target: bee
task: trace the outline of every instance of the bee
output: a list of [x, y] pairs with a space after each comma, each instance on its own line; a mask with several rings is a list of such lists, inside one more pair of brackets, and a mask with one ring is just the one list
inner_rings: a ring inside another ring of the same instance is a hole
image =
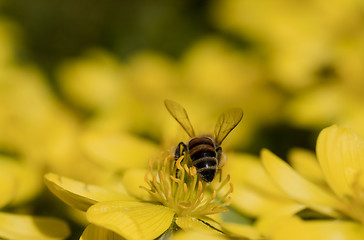
[[196, 136], [195, 132], [190, 121], [186, 110], [179, 104], [170, 100], [165, 100], [164, 102], [168, 111], [172, 116], [182, 127], [191, 139], [186, 143], [180, 142], [177, 146], [174, 155], [176, 161], [180, 156], [188, 154], [192, 162], [192, 164], [196, 169], [199, 176], [202, 180], [208, 183], [213, 181], [218, 170], [224, 165], [225, 161], [223, 158], [223, 154], [221, 144], [227, 136], [239, 123], [243, 117], [243, 113], [242, 109], [238, 108], [231, 109], [221, 114], [219, 117], [215, 127], [214, 136], [206, 135]]

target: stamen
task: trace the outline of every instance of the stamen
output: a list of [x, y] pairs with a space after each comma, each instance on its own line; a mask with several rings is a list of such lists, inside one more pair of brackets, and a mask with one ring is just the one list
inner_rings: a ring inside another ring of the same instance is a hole
[[167, 196], [170, 204], [173, 200], [172, 193], [172, 192], [169, 190], [167, 194]]
[[217, 191], [215, 190], [214, 189], [212, 196], [211, 195], [211, 200], [213, 200], [216, 196]]
[[200, 203], [203, 199], [204, 195], [204, 193], [203, 192], [202, 192], [199, 198]]
[[[206, 195], [207, 190], [213, 186], [208, 183], [204, 182], [200, 179], [194, 166], [189, 167], [185, 162], [182, 163], [184, 156], [182, 156], [175, 161], [174, 157], [170, 155], [157, 162], [150, 160], [148, 165], [149, 171], [144, 178], [149, 188], [140, 187], [145, 190], [157, 201], [175, 211], [178, 216], [202, 216], [227, 211], [224, 207], [229, 205], [231, 203], [231, 199], [229, 195], [233, 192], [233, 187], [230, 182], [230, 176], [228, 175], [224, 181], [219, 185], [217, 189], [212, 189], [211, 195]], [[219, 194], [220, 191], [225, 188], [228, 182], [230, 186], [224, 195]]]
[[178, 183], [182, 180], [176, 178], [172, 176], [169, 177], [176, 183]]
[[195, 193], [195, 190], [197, 182], [197, 177], [196, 173], [194, 174], [192, 174], [192, 173], [196, 171], [195, 170], [194, 166], [192, 169], [191, 167], [191, 175], [193, 179], [192, 182], [192, 183], [189, 188], [191, 190], [187, 193], [189, 194], [186, 194], [185, 199], [186, 200], [190, 198], [190, 195], [192, 198], [194, 191]]
[[228, 174], [226, 178], [220, 185], [217, 190], [218, 193], [230, 180], [230, 175]]
[[193, 176], [197, 175], [197, 171], [195, 167], [194, 166], [190, 168], [191, 176]]
[[185, 172], [183, 168], [181, 168], [181, 177], [179, 183], [178, 181], [178, 185], [176, 194], [176, 198], [179, 199], [180, 199], [182, 192], [184, 184], [182, 184], [182, 180], [183, 181], [185, 176]]
[[184, 168], [188, 175], [189, 173], [190, 175], [190, 172], [188, 167], [185, 163]]
[[182, 170], [183, 169], [181, 165], [181, 161], [183, 160], [183, 157], [181, 157], [176, 161], [176, 165], [179, 170]]
[[199, 181], [198, 186], [198, 192], [202, 192], [202, 183], [203, 182]]
[[233, 184], [232, 183], [228, 184], [230, 185], [230, 193], [233, 193], [234, 189]]

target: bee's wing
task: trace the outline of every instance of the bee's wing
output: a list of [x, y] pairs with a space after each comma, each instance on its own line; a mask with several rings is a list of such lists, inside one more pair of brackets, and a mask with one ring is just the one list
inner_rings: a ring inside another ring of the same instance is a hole
[[241, 120], [243, 116], [243, 112], [242, 109], [238, 108], [234, 108], [227, 111], [220, 115], [220, 116], [216, 125], [215, 130], [215, 137], [218, 144], [221, 144], [228, 134], [238, 125]]
[[191, 138], [195, 136], [195, 133], [193, 128], [186, 111], [181, 105], [173, 101], [169, 100], [165, 100], [164, 102], [166, 107], [169, 112], [175, 119], [183, 128], [186, 132]]

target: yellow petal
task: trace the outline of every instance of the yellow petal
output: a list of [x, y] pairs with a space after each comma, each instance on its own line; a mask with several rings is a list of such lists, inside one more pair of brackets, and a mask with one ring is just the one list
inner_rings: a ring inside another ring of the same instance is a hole
[[309, 240], [313, 239], [328, 240], [338, 239], [349, 240], [362, 240], [364, 235], [364, 229], [363, 225], [353, 222], [348, 221], [330, 220], [321, 220], [303, 221], [296, 217], [297, 218], [291, 218], [281, 222], [281, 223], [275, 230], [271, 239], [276, 240]]
[[310, 151], [303, 149], [297, 148], [293, 148], [295, 149], [290, 150], [288, 155], [288, 159], [292, 166], [299, 174], [313, 182], [324, 185], [325, 181], [324, 176], [322, 172], [316, 157], [314, 153]]
[[308, 181], [292, 169], [288, 164], [266, 149], [262, 150], [262, 157], [263, 163], [267, 172], [281, 189], [290, 197], [295, 200], [299, 202], [307, 205], [312, 208], [320, 208], [320, 211], [324, 211], [323, 213], [332, 215], [336, 213], [331, 210], [331, 208], [335, 208], [338, 204], [337, 200], [333, 196], [316, 185]]
[[16, 188], [16, 192], [13, 199], [12, 199], [11, 205], [19, 204], [34, 198], [41, 190], [43, 186], [42, 177], [42, 175], [39, 170], [21, 163], [20, 165], [15, 168], [14, 170], [17, 185]]
[[84, 211], [82, 211], [76, 208], [67, 208], [65, 209], [66, 213], [65, 214], [71, 218], [74, 223], [80, 226], [87, 226], [89, 223], [86, 217], [86, 212]]
[[122, 77], [119, 64], [112, 56], [103, 51], [102, 50], [89, 50], [82, 58], [74, 59], [73, 60], [64, 62], [59, 68], [57, 72], [57, 80], [64, 94], [74, 103], [86, 109], [94, 109], [105, 108], [116, 101], [121, 93], [120, 83], [122, 83], [121, 78]]
[[310, 91], [305, 91], [300, 94], [298, 94], [286, 105], [285, 110], [285, 119], [295, 126], [307, 128], [311, 129], [327, 125], [337, 118], [338, 110], [338, 106], [342, 105], [342, 100], [340, 94], [341, 90], [337, 84], [333, 84], [329, 85], [328, 84], [321, 87], [317, 87]]
[[111, 231], [101, 227], [91, 224], [87, 226], [82, 235], [80, 238], [80, 240], [123, 240], [126, 239], [117, 234]]
[[259, 232], [258, 233], [257, 229], [250, 225], [246, 225], [234, 223], [224, 223], [223, 225], [225, 232], [226, 230], [229, 236], [233, 236], [237, 238], [244, 238], [252, 240], [257, 239], [263, 239], [263, 238]]
[[151, 195], [145, 190], [139, 186], [145, 186], [143, 187], [149, 188], [148, 184], [145, 182], [144, 178], [146, 173], [146, 169], [130, 169], [125, 172], [122, 178], [122, 181], [123, 185], [128, 193], [132, 196], [144, 201], [151, 201], [152, 199]]
[[108, 190], [108, 189], [92, 185], [88, 185], [84, 183], [80, 182], [64, 177], [58, 175], [53, 173], [49, 173], [45, 175], [45, 182], [50, 191], [67, 204], [71, 206], [84, 211], [88, 209], [88, 207], [100, 201], [125, 200], [132, 200], [133, 198], [122, 193], [114, 191]]
[[[364, 166], [364, 140], [352, 131], [351, 130], [334, 125], [321, 131], [317, 141], [317, 149], [316, 149], [319, 162], [326, 179], [328, 183], [335, 193], [340, 196], [351, 195], [353, 194], [352, 189], [352, 185], [359, 176], [363, 180]], [[361, 183], [362, 187], [364, 185], [362, 181]]]
[[234, 191], [232, 195], [232, 206], [239, 211], [243, 212], [243, 213], [253, 217], [257, 217], [265, 215], [269, 212], [273, 211], [296, 212], [302, 210], [304, 206], [287, 197], [274, 195], [268, 193], [257, 188], [253, 188], [246, 186], [239, 186], [234, 186]]
[[65, 239], [70, 233], [68, 225], [64, 222], [60, 220], [54, 218], [42, 217], [36, 217], [25, 215], [19, 215], [4, 213], [0, 213], [0, 237], [8, 239], [46, 240]]
[[176, 220], [176, 224], [181, 228], [184, 230], [193, 230], [191, 229], [202, 231], [212, 231], [218, 233], [222, 231], [222, 229], [220, 225], [215, 221], [207, 217], [203, 218], [187, 217], [178, 217]]
[[258, 157], [247, 154], [228, 154], [229, 160], [226, 165], [231, 175], [231, 178], [234, 184], [234, 191], [232, 194], [232, 206], [238, 210], [253, 217], [257, 217], [271, 211], [289, 209], [302, 209], [302, 204], [298, 204], [294, 201], [288, 198], [284, 192], [276, 186], [265, 170], [264, 167]]
[[[3, 178], [12, 178], [7, 181], [5, 180], [1, 181], [2, 186], [1, 191], [4, 191], [8, 188], [4, 185], [15, 184], [13, 187], [11, 195], [10, 193], [11, 199], [10, 204], [14, 205], [31, 199], [38, 194], [42, 187], [42, 179], [39, 170], [33, 167], [22, 162], [18, 159], [14, 159], [10, 157], [4, 156], [0, 156], [0, 175], [4, 175]], [[4, 192], [0, 194], [5, 194]]]
[[275, 185], [266, 172], [259, 158], [253, 155], [247, 154], [228, 154], [228, 160], [226, 164], [227, 172], [229, 172], [231, 176], [231, 180], [234, 185], [234, 187], [239, 185], [246, 186], [250, 188], [259, 189], [259, 191], [263, 191], [266, 193], [279, 197], [286, 197], [284, 193]]
[[277, 210], [269, 212], [266, 213], [268, 214], [262, 215], [255, 223], [254, 221], [254, 226], [259, 232], [265, 236], [271, 236], [274, 231], [278, 227], [286, 221], [286, 219], [290, 219], [292, 217], [300, 210], [304, 209], [302, 207], [301, 209], [297, 209], [298, 211], [294, 211], [284, 209], [283, 211]]
[[127, 134], [116, 134], [115, 131], [110, 132], [98, 130], [89, 130], [84, 135], [82, 139], [83, 148], [88, 157], [98, 164], [112, 171], [118, 171], [130, 168], [141, 168], [147, 166], [149, 158], [159, 153], [159, 148], [150, 141]]
[[213, 233], [210, 231], [192, 230], [188, 230], [190, 231], [180, 231], [173, 235], [171, 239], [174, 240], [196, 240], [200, 239], [207, 240], [216, 240], [227, 239], [229, 238], [224, 238], [221, 234], [217, 234]]
[[170, 227], [175, 213], [172, 210], [161, 205], [131, 201], [113, 201], [111, 202], [104, 202], [98, 203], [90, 207], [87, 212], [87, 218], [92, 223], [110, 230], [128, 239], [152, 239], [156, 238], [165, 232]]
[[16, 182], [12, 174], [6, 171], [3, 171], [3, 169], [0, 169], [0, 209], [10, 203], [14, 195], [15, 191]]

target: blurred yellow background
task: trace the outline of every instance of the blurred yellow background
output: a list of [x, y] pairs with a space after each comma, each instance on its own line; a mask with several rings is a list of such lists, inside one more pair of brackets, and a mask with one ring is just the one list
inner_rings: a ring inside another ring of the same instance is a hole
[[[353, 129], [364, 137], [364, 0], [323, 0], [301, 1], [284, 0], [268, 1], [262, 0], [166, 1], [116, 1], [86, 1], [2, 0], [0, 4], [0, 149], [1, 161], [12, 161], [33, 168], [34, 193], [25, 193], [25, 204], [17, 198], [9, 212], [51, 214], [51, 204], [60, 204], [37, 184], [45, 173], [50, 171], [90, 183], [105, 184], [115, 181], [115, 175], [122, 175], [124, 170], [131, 168], [144, 168], [149, 158], [157, 156], [162, 151], [167, 151], [181, 140], [187, 140], [187, 136], [167, 113], [163, 104], [163, 99], [172, 99], [182, 104], [188, 111], [191, 121], [198, 133], [212, 133], [218, 114], [232, 107], [241, 107], [244, 111], [243, 121], [224, 142], [225, 149], [257, 155], [264, 146], [284, 158], [291, 147], [299, 147], [314, 150], [317, 134], [324, 127], [337, 123]], [[73, 227], [75, 232], [80, 231], [75, 223]], [[53, 202], [48, 206], [42, 204], [47, 201]]]

